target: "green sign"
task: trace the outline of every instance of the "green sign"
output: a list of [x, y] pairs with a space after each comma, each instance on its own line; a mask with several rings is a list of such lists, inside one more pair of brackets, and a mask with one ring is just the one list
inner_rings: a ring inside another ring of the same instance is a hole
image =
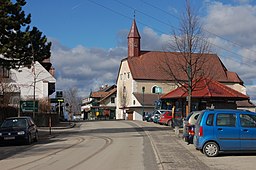
[[61, 91], [56, 91], [56, 98], [63, 98], [63, 92]]
[[52, 103], [64, 103], [64, 99], [62, 98], [51, 98], [50, 101]]
[[34, 101], [20, 101], [20, 110], [23, 112], [34, 112], [32, 111], [38, 112], [38, 101], [35, 101], [35, 104]]

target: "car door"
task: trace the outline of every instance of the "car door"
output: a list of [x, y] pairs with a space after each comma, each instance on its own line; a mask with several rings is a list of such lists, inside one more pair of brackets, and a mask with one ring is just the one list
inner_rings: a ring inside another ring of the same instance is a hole
[[240, 150], [240, 139], [239, 141], [240, 135], [240, 130], [237, 124], [237, 118], [236, 113], [228, 112], [220, 112], [216, 114], [216, 116], [215, 129], [214, 129], [217, 140], [220, 146], [220, 150]]
[[243, 113], [239, 114], [239, 120], [241, 128], [240, 130], [241, 148], [243, 150], [256, 150], [256, 115], [250, 114]]

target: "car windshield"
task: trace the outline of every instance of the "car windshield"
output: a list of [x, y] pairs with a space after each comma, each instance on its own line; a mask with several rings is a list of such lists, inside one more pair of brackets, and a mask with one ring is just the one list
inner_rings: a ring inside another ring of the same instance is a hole
[[26, 120], [24, 119], [8, 119], [4, 121], [1, 126], [2, 128], [17, 127], [26, 127]]

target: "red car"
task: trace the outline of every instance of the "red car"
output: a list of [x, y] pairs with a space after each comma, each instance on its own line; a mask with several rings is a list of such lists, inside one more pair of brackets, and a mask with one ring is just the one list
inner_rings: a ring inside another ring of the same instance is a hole
[[[174, 127], [174, 122], [173, 118], [172, 113], [171, 111], [166, 111], [164, 114], [160, 115], [159, 122], [159, 124], [162, 124]], [[180, 119], [181, 122], [181, 126], [182, 124], [182, 117], [180, 113], [175, 113], [175, 118], [179, 121], [177, 122], [178, 124]]]

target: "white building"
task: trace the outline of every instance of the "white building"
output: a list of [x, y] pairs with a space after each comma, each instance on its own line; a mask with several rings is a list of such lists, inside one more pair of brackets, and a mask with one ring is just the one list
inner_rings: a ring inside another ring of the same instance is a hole
[[34, 66], [30, 67], [31, 68], [25, 67], [19, 68], [18, 70], [12, 69], [10, 71], [10, 76], [11, 82], [17, 86], [19, 91], [20, 91], [20, 98], [23, 100], [30, 100], [34, 98], [34, 94], [36, 99], [40, 99], [48, 97], [50, 88], [50, 84], [55, 85], [56, 81], [56, 80], [53, 75], [48, 72], [39, 62], [35, 62]]

